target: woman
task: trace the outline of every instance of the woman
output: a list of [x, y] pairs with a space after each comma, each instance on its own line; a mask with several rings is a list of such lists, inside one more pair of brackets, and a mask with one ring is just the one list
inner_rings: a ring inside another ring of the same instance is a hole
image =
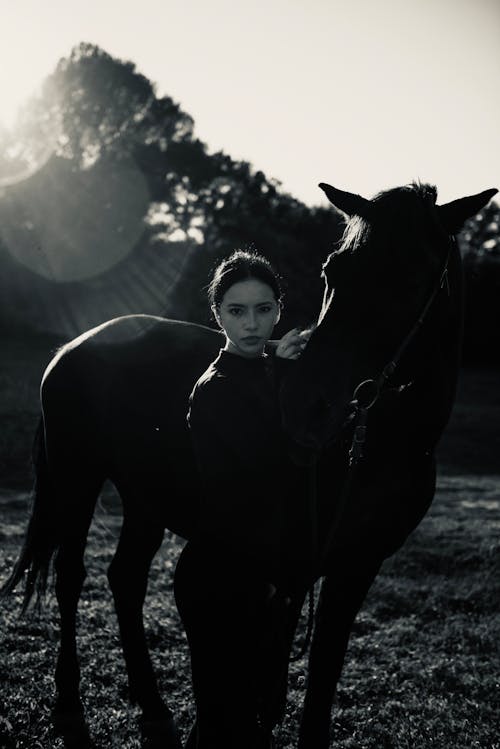
[[304, 541], [304, 525], [307, 521], [307, 497], [305, 469], [294, 465], [289, 458], [278, 407], [277, 386], [283, 369], [298, 357], [308, 338], [293, 329], [278, 342], [275, 357], [266, 353], [266, 347], [281, 313], [281, 288], [270, 263], [257, 254], [237, 251], [217, 267], [208, 290], [213, 315], [227, 337], [224, 348], [197, 382], [191, 396], [188, 420], [205, 494], [197, 533], [184, 549], [175, 574], [176, 599], [190, 645], [193, 683], [197, 709], [197, 723], [187, 744], [198, 749], [250, 749], [272, 746], [271, 730], [284, 706], [288, 657], [295, 622], [308, 580], [310, 553]]

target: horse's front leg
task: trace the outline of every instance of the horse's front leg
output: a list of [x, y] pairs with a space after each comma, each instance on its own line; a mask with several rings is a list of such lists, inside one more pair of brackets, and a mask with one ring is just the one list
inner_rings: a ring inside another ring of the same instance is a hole
[[332, 706], [336, 688], [342, 669], [352, 625], [370, 587], [378, 572], [381, 563], [379, 559], [362, 558], [355, 561], [346, 558], [337, 560], [337, 569], [323, 579], [316, 616], [309, 660], [306, 692], [299, 734], [298, 749], [328, 749]]
[[108, 577], [115, 604], [128, 676], [131, 700], [139, 705], [142, 711], [141, 726], [144, 738], [148, 747], [161, 747], [161, 749], [180, 749], [181, 745], [173, 720], [171, 712], [160, 696], [146, 641], [143, 618], [143, 606], [147, 589], [148, 576], [152, 560], [161, 544], [164, 532], [161, 523], [152, 518], [147, 523], [144, 517], [129, 517], [126, 512], [117, 550], [108, 570]]

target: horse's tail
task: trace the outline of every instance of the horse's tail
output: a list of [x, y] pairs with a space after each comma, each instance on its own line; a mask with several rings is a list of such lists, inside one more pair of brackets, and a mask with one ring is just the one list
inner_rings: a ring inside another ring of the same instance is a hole
[[35, 478], [32, 495], [31, 515], [21, 551], [18, 559], [10, 576], [0, 590], [0, 596], [5, 596], [13, 592], [26, 573], [22, 613], [25, 613], [35, 592], [37, 596], [37, 606], [39, 607], [45, 593], [52, 559], [58, 545], [57, 540], [54, 498], [51, 494], [45, 445], [45, 433], [42, 419], [40, 419], [35, 435], [32, 452], [32, 457], [35, 473]]

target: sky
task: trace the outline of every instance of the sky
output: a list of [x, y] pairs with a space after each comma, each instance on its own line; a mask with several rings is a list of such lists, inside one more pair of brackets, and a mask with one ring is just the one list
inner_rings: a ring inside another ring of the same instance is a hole
[[500, 185], [500, 0], [271, 0], [144, 0], [134, 3], [123, 0], [49, 0], [0, 0], [0, 123], [13, 128], [16, 111], [74, 45], [84, 41], [97, 44], [114, 56], [133, 61], [139, 71], [156, 83], [158, 95], [170, 95], [195, 119], [195, 133], [213, 151], [222, 149], [236, 159], [243, 159], [282, 182], [284, 189], [311, 206], [327, 204], [316, 183], [324, 181], [368, 197], [380, 190], [419, 179], [438, 185], [440, 202]]

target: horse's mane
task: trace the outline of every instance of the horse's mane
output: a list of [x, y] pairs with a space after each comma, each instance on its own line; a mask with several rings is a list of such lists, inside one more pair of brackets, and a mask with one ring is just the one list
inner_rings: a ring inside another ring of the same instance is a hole
[[[371, 200], [375, 212], [393, 235], [401, 236], [408, 231], [408, 226], [414, 226], [422, 217], [422, 207], [426, 205], [434, 205], [437, 197], [437, 190], [435, 186], [416, 181], [406, 185], [379, 192]], [[365, 243], [372, 229], [370, 222], [358, 216], [352, 216], [347, 222], [343, 235], [338, 246], [331, 255], [329, 259], [346, 252], [352, 252]]]
[[[385, 249], [385, 267], [396, 272], [399, 258], [406, 256], [400, 252], [402, 247], [407, 248], [421, 240], [423, 221], [430, 221], [437, 196], [436, 187], [425, 183], [413, 182], [407, 185], [380, 192], [373, 197], [370, 202], [376, 221], [371, 221], [355, 215], [348, 219], [343, 235], [338, 246], [328, 257], [323, 266], [322, 274], [328, 286], [338, 291], [343, 287], [349, 296], [355, 282], [358, 294], [364, 293], [361, 289], [361, 285], [370, 286], [370, 275], [366, 271], [366, 252], [369, 251], [372, 263], [379, 263], [379, 249], [382, 245]], [[325, 299], [318, 319], [321, 321], [329, 301]], [[364, 270], [362, 274], [357, 274], [357, 267], [362, 261]], [[351, 280], [356, 276], [356, 281]]]

